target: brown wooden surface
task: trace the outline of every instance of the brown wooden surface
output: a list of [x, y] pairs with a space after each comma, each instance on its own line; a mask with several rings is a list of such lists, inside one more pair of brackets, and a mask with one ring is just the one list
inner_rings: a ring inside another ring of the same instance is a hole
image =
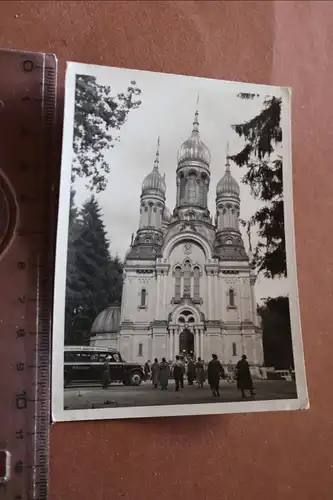
[[333, 133], [333, 2], [47, 2], [0, 2], [0, 47], [53, 52], [60, 58], [59, 100], [63, 94], [63, 79], [66, 60], [278, 85], [293, 86], [293, 151], [296, 236], [302, 322], [311, 409], [303, 412], [216, 416], [152, 420], [55, 424], [51, 434], [51, 499], [110, 499], [146, 500], [151, 498], [224, 500], [268, 498], [272, 500], [331, 500], [333, 496], [333, 430], [332, 363], [333, 233], [331, 226], [333, 211]]

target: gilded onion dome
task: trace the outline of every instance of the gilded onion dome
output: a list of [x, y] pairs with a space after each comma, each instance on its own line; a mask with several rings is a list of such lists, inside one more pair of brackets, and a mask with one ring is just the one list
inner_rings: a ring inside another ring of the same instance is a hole
[[217, 198], [218, 198], [224, 195], [233, 195], [239, 197], [240, 195], [240, 190], [239, 185], [231, 174], [230, 169], [229, 157], [227, 156], [226, 166], [225, 173], [218, 183], [217, 185], [216, 192]]
[[179, 164], [185, 161], [198, 161], [203, 163], [209, 167], [210, 161], [210, 152], [206, 145], [201, 141], [199, 133], [198, 111], [196, 111], [194, 120], [193, 124], [193, 128], [191, 136], [181, 145], [178, 151], [177, 160]]
[[165, 196], [166, 191], [165, 174], [162, 176], [159, 170], [159, 137], [158, 139], [158, 145], [156, 153], [156, 157], [154, 162], [154, 166], [152, 172], [147, 175], [143, 181], [142, 186], [142, 194], [145, 194], [147, 192], [154, 191]]

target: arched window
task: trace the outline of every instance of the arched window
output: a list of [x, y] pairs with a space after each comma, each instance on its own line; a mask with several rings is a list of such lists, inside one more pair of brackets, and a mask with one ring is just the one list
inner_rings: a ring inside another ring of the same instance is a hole
[[193, 289], [193, 295], [194, 299], [199, 299], [200, 295], [200, 270], [197, 266], [196, 268], [195, 266], [193, 274], [194, 278]]
[[185, 193], [185, 179], [183, 175], [181, 175], [180, 178], [179, 195], [180, 201], [184, 199]]
[[185, 200], [189, 203], [195, 203], [196, 201], [197, 196], [196, 195], [197, 189], [196, 178], [195, 174], [191, 174], [188, 176], [187, 183], [187, 200]]
[[230, 289], [229, 292], [229, 307], [235, 307], [235, 294], [233, 289]]
[[146, 305], [147, 292], [146, 289], [142, 289], [141, 292], [140, 308], [141, 307], [145, 307]]
[[237, 350], [236, 343], [232, 343], [232, 354], [233, 356], [237, 356]]
[[184, 266], [184, 295], [185, 295], [189, 296], [191, 292], [191, 265], [189, 261], [185, 261]]
[[139, 343], [138, 348], [138, 356], [141, 357], [143, 356], [143, 344], [141, 343]]
[[152, 224], [152, 203], [149, 203], [148, 218], [148, 226], [151, 226]]
[[179, 267], [178, 266], [175, 270], [175, 297], [176, 299], [180, 299], [181, 293], [181, 268]]

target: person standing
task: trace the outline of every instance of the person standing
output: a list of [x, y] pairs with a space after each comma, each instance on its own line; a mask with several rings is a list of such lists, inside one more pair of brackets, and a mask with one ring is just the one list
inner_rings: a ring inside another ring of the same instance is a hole
[[175, 391], [179, 391], [180, 386], [181, 387], [183, 388], [184, 365], [180, 359], [180, 355], [176, 355], [176, 360], [172, 366], [173, 375], [175, 382]]
[[250, 391], [251, 396], [255, 396], [253, 385], [253, 383], [250, 371], [249, 364], [247, 361], [247, 356], [242, 354], [242, 358], [238, 362], [236, 366], [237, 389], [241, 390], [243, 400], [246, 396], [245, 392], [246, 390]]
[[198, 384], [198, 388], [203, 388], [204, 381], [205, 375], [205, 368], [204, 363], [199, 356], [195, 365], [196, 371], [196, 379]]
[[212, 391], [213, 397], [216, 396], [220, 396], [219, 389], [220, 377], [225, 378], [224, 370], [216, 354], [212, 354], [212, 360], [209, 362], [208, 367], [208, 381], [210, 385]]
[[233, 366], [231, 361], [230, 360], [227, 369], [228, 367], [228, 381], [229, 383], [233, 383], [234, 382], [233, 373], [234, 371]]
[[169, 365], [166, 361], [166, 358], [162, 358], [162, 360], [160, 364], [159, 365], [159, 381], [161, 386], [161, 390], [163, 391], [167, 390], [168, 386], [169, 376], [170, 371], [169, 369]]
[[111, 380], [110, 372], [109, 363], [106, 361], [103, 366], [102, 383], [102, 385], [103, 389], [107, 389], [109, 387]]
[[146, 362], [144, 366], [144, 371], [145, 381], [149, 380], [150, 370], [150, 360], [146, 361]]
[[193, 385], [193, 384], [195, 377], [196, 372], [195, 374], [196, 369], [195, 364], [192, 358], [190, 358], [187, 365], [187, 373], [188, 385]]
[[157, 388], [159, 381], [159, 365], [157, 357], [156, 359], [155, 357], [154, 362], [151, 366], [151, 378], [154, 390], [156, 388]]

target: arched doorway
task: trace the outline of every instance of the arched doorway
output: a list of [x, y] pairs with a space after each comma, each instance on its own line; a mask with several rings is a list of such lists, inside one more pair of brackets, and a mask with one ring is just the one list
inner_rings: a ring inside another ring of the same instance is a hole
[[184, 354], [184, 350], [187, 355], [188, 355], [194, 352], [194, 335], [193, 333], [189, 328], [185, 327], [180, 334], [179, 339], [179, 352]]

